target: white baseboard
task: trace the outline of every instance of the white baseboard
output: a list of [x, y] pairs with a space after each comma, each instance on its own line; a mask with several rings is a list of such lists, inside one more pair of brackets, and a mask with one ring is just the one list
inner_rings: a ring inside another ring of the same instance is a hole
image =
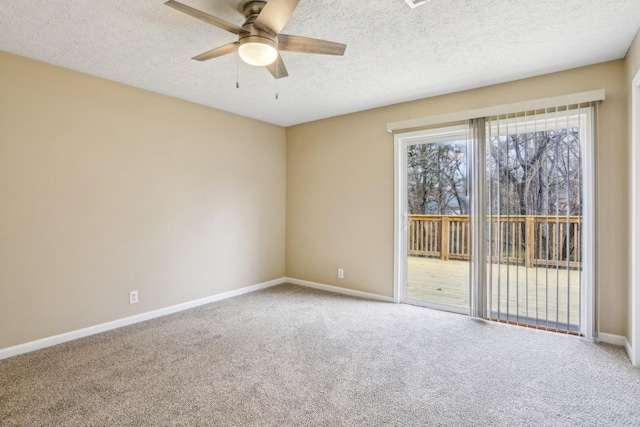
[[597, 337], [597, 341], [600, 342], [614, 345], [618, 346], [625, 347], [628, 354], [631, 357], [632, 348], [630, 343], [626, 337], [620, 335], [598, 332]]
[[354, 290], [330, 285], [287, 277], [285, 282], [297, 285], [316, 289], [351, 296], [366, 299], [384, 302], [394, 302], [393, 297], [385, 296], [377, 294]]
[[636, 368], [640, 368], [640, 356], [637, 352], [637, 348], [634, 348], [631, 344], [627, 342], [628, 345], [626, 347], [627, 352], [631, 360], [632, 365]]
[[633, 366], [637, 368], [640, 367], [640, 363], [634, 359], [634, 349], [630, 342], [629, 341], [625, 339], [625, 348], [628, 355]]
[[214, 295], [200, 299], [163, 308], [113, 321], [65, 333], [6, 348], [0, 350], [0, 360], [48, 347], [107, 331], [171, 314], [214, 302], [256, 291], [285, 283], [285, 278], [281, 278]]

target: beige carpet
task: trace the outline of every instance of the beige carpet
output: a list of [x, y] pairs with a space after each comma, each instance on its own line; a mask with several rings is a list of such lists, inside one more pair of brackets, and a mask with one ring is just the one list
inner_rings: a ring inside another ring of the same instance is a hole
[[622, 348], [605, 345], [595, 345], [575, 337], [474, 320], [467, 317], [410, 306], [366, 301], [289, 285], [283, 285], [9, 359], [0, 362], [0, 426], [163, 426], [167, 425], [204, 426], [302, 425], [335, 426], [491, 425], [570, 426], [640, 425], [640, 370], [632, 368]]

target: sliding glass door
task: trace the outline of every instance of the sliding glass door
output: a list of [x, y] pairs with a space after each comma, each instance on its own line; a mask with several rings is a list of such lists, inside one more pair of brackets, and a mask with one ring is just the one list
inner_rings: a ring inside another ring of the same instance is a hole
[[408, 133], [396, 137], [396, 218], [397, 300], [514, 324], [590, 336], [593, 324], [592, 307], [593, 290], [591, 278], [583, 273], [583, 265], [593, 253], [592, 200], [593, 176], [591, 108], [568, 108], [564, 108], [473, 120], [464, 125]]

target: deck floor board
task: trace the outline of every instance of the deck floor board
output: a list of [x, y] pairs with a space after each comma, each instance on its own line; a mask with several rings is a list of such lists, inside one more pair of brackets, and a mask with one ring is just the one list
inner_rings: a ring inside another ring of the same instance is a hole
[[[491, 285], [490, 306], [492, 313], [500, 312], [506, 318], [507, 312], [510, 318], [537, 320], [540, 325], [555, 324], [557, 318], [560, 327], [564, 324], [578, 325], [580, 317], [580, 291], [581, 271], [561, 269], [554, 267], [547, 269], [543, 267], [527, 268], [523, 266], [492, 264], [488, 280]], [[445, 261], [438, 259], [410, 256], [408, 260], [407, 281], [407, 298], [465, 308], [469, 307], [469, 261]]]

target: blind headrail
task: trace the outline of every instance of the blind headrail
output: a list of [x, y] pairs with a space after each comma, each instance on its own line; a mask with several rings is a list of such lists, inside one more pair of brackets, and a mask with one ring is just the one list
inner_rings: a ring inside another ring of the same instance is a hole
[[424, 128], [435, 125], [454, 123], [476, 118], [496, 116], [513, 113], [559, 107], [564, 106], [577, 105], [605, 100], [605, 89], [595, 90], [519, 102], [449, 113], [438, 114], [423, 117], [387, 123], [387, 128], [388, 132], [395, 133]]

